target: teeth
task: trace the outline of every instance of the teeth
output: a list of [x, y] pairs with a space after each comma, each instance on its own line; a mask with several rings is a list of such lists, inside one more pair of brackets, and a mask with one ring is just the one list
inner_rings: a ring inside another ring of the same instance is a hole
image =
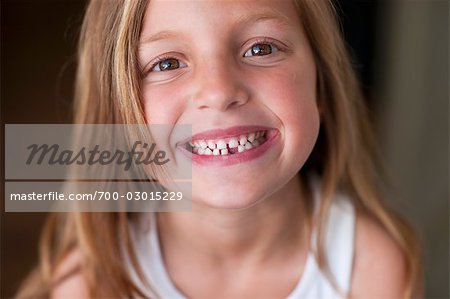
[[228, 144], [230, 148], [234, 148], [238, 147], [239, 144], [237, 139], [235, 138], [233, 138], [229, 140], [229, 144]]
[[[190, 149], [193, 153], [200, 155], [226, 155], [230, 154], [229, 149], [233, 149], [237, 148], [237, 152], [240, 153], [247, 150], [260, 145], [261, 143], [265, 141], [265, 131], [260, 131], [258, 132], [253, 132], [246, 135], [241, 135], [238, 137], [233, 137], [228, 140], [228, 145], [226, 139], [220, 139], [216, 141], [212, 140], [201, 140], [189, 141]], [[234, 150], [231, 154], [237, 153]]]
[[249, 140], [252, 144], [255, 139], [255, 133], [250, 133], [248, 137], [248, 142]]
[[217, 148], [220, 149], [226, 149], [227, 145], [225, 141], [223, 140], [219, 140], [217, 143]]
[[216, 145], [212, 140], [211, 140], [207, 142], [208, 147], [211, 149], [215, 149]]

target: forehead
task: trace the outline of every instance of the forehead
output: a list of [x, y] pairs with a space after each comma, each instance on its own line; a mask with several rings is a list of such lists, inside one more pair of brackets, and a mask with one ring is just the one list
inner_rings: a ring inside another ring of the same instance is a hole
[[194, 31], [198, 32], [205, 29], [212, 29], [217, 30], [249, 25], [260, 22], [271, 22], [274, 24], [280, 24], [294, 26], [300, 25], [296, 8], [292, 0], [181, 0], [151, 0], [146, 9], [141, 35], [141, 39], [153, 38], [154, 33], [162, 31], [166, 31], [164, 35], [171, 31], [178, 31], [181, 33], [190, 31]]

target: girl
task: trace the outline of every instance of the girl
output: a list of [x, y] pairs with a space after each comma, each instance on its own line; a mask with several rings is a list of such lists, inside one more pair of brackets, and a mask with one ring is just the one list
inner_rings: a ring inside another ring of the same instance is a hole
[[192, 124], [192, 143], [174, 140], [173, 153], [192, 163], [192, 213], [77, 213], [51, 216], [42, 241], [41, 264], [22, 289], [20, 297], [42, 295], [56, 298], [75, 297], [249, 298], [409, 298], [416, 294], [419, 278], [418, 252], [412, 233], [404, 222], [384, 205], [379, 193], [380, 174], [367, 117], [351, 65], [338, 30], [332, 3], [326, 0], [164, 1], [118, 1], [92, 1], [88, 6], [80, 38], [76, 101], [76, 123]]

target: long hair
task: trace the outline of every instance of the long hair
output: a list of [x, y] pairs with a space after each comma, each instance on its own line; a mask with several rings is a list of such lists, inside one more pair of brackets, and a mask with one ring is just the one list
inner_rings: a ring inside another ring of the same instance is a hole
[[[308, 161], [298, 174], [305, 185], [309, 185], [312, 174], [320, 176], [322, 198], [319, 205], [317, 218], [318, 232], [316, 257], [320, 267], [335, 286], [335, 281], [330, 273], [324, 251], [325, 220], [336, 193], [341, 189], [349, 194], [357, 210], [371, 216], [387, 231], [403, 252], [408, 275], [408, 283], [404, 296], [410, 298], [420, 278], [420, 263], [418, 247], [414, 234], [407, 224], [385, 204], [379, 190], [382, 179], [373, 135], [364, 102], [346, 49], [340, 33], [335, 10], [331, 0], [295, 0], [300, 18], [313, 51], [317, 70], [317, 86], [318, 104], [321, 115], [321, 127], [318, 140]], [[105, 1], [94, 0], [88, 5], [79, 41], [78, 63], [75, 98], [75, 123], [101, 124], [108, 123], [141, 124], [145, 122], [139, 86], [140, 76], [137, 55], [137, 48], [143, 19], [148, 0], [128, 0]], [[48, 295], [52, 287], [59, 282], [51, 280], [56, 267], [75, 247], [82, 252], [82, 262], [73, 272], [80, 271], [85, 278], [92, 296], [146, 297], [128, 274], [125, 260], [129, 260], [142, 281], [144, 277], [138, 264], [128, 230], [129, 223], [140, 217], [139, 213], [74, 213], [52, 214], [43, 233], [40, 249], [40, 264], [21, 289], [18, 297]], [[125, 251], [121, 250], [125, 243]]]

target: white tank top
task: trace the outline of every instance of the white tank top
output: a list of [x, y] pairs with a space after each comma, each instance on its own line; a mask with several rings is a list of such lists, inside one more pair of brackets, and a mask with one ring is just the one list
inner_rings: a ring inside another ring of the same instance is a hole
[[[346, 196], [338, 195], [331, 206], [327, 226], [325, 251], [331, 272], [340, 289], [344, 292], [344, 297], [339, 293], [320, 270], [312, 252], [308, 254], [303, 273], [296, 286], [286, 298], [291, 299], [330, 299], [347, 297], [350, 290], [350, 283], [352, 271], [354, 250], [355, 218], [355, 209]], [[136, 250], [138, 262], [142, 268], [144, 275], [152, 287], [157, 292], [157, 296], [144, 286], [132, 270], [131, 273], [133, 280], [150, 298], [160, 297], [166, 299], [187, 299], [173, 284], [167, 272], [161, 255], [157, 228], [155, 218], [153, 214], [150, 218], [150, 229], [144, 234], [131, 234]]]

